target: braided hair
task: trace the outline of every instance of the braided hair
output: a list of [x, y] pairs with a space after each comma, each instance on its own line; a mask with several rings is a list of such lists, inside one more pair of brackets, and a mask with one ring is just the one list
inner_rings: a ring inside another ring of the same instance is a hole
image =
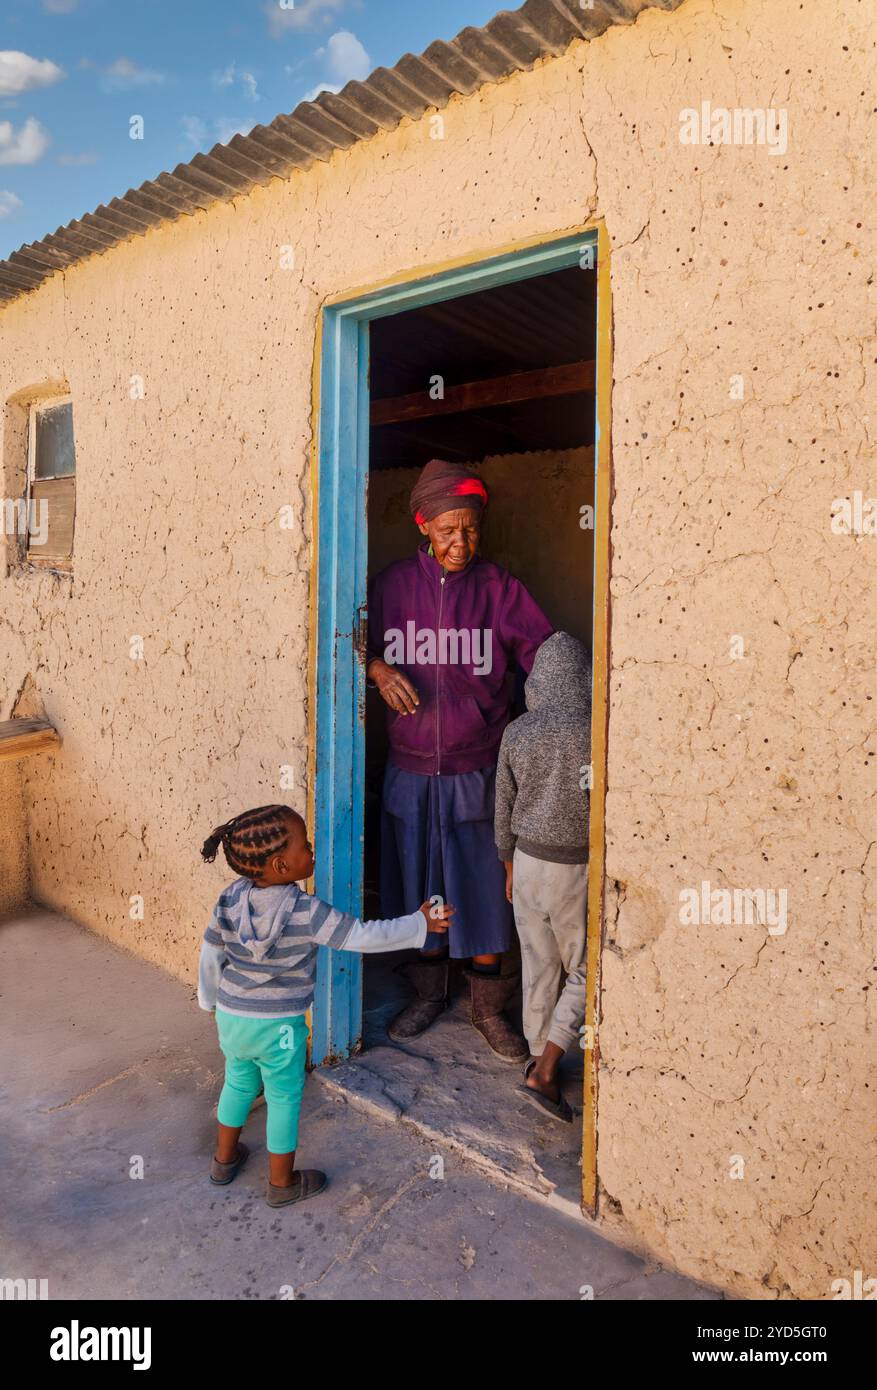
[[215, 828], [202, 846], [201, 854], [205, 862], [213, 863], [221, 843], [228, 866], [239, 876], [254, 879], [258, 878], [271, 857], [286, 848], [289, 840], [289, 817], [296, 818], [297, 814], [291, 807], [277, 804], [265, 806], [244, 812]]

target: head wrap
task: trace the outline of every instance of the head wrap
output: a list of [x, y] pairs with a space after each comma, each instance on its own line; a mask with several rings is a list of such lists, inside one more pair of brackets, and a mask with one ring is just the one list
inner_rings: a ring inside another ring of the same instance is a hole
[[410, 509], [416, 523], [421, 524], [433, 519], [444, 512], [469, 507], [481, 511], [487, 502], [487, 490], [481, 478], [465, 465], [433, 458], [426, 464], [410, 496]]

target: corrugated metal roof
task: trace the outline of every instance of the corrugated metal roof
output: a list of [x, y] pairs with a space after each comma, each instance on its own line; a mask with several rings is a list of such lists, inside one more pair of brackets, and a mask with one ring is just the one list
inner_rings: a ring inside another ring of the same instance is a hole
[[239, 135], [146, 183], [34, 243], [23, 246], [0, 263], [0, 304], [34, 289], [54, 273], [146, 230], [239, 194], [306, 167], [379, 132], [393, 130], [405, 116], [418, 119], [430, 108], [443, 108], [454, 94], [471, 94], [484, 84], [532, 67], [540, 58], [560, 55], [575, 38], [595, 38], [613, 24], [631, 24], [644, 8], [677, 9], [681, 0], [528, 0], [518, 10], [500, 12], [483, 28], [466, 27], [451, 42], [435, 41], [419, 57], [407, 53], [392, 69], [378, 68], [362, 82], [351, 81], [338, 94], [323, 92], [313, 101], [301, 103], [290, 115], [280, 114], [267, 126], [257, 126], [246, 136]]

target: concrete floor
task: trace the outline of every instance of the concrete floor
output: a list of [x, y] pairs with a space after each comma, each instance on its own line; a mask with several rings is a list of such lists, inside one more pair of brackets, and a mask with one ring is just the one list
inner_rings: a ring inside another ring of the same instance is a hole
[[[497, 1060], [471, 1026], [468, 987], [456, 968], [452, 971], [452, 1005], [423, 1036], [402, 1045], [390, 1043], [386, 1030], [388, 1022], [413, 995], [394, 967], [410, 953], [389, 953], [366, 958], [364, 980], [363, 1054], [326, 1072], [324, 1081], [347, 1099], [379, 1117], [402, 1120], [429, 1142], [451, 1148], [496, 1182], [537, 1198], [550, 1198], [552, 1205], [580, 1220], [583, 1054], [574, 1048], [561, 1063], [562, 1089], [576, 1116], [573, 1125], [563, 1125], [540, 1113], [517, 1090], [523, 1079], [520, 1067]], [[510, 1017], [520, 1025], [520, 1010], [510, 1009]]]
[[[0, 1017], [2, 1072], [0, 1154], [6, 1197], [0, 1217], [0, 1277], [48, 1279], [49, 1299], [257, 1299], [298, 1298], [368, 1300], [579, 1300], [588, 1287], [599, 1300], [718, 1299], [721, 1295], [647, 1263], [601, 1238], [562, 1200], [545, 1201], [551, 1164], [568, 1177], [557, 1148], [568, 1131], [539, 1138], [540, 1118], [533, 1112], [538, 1181], [521, 1181], [515, 1158], [503, 1182], [502, 1139], [479, 1134], [476, 1110], [467, 1109], [462, 1134], [432, 1135], [430, 1125], [447, 1119], [452, 1102], [441, 1103], [442, 1085], [453, 1093], [453, 1068], [432, 1066], [421, 1111], [414, 1102], [418, 1075], [396, 1078], [396, 1099], [380, 1102], [349, 1078], [360, 1067], [377, 1075], [374, 1054], [308, 1078], [302, 1115], [300, 1163], [326, 1169], [332, 1185], [316, 1200], [278, 1212], [263, 1203], [265, 1107], [255, 1109], [245, 1134], [253, 1152], [249, 1164], [228, 1189], [213, 1189], [207, 1179], [221, 1069], [213, 1019], [199, 1010], [192, 990], [55, 914], [40, 911], [0, 924], [4, 963]], [[468, 1046], [465, 1020], [449, 1018], [446, 1047]], [[437, 1156], [444, 1161], [444, 1178], [431, 1178]]]

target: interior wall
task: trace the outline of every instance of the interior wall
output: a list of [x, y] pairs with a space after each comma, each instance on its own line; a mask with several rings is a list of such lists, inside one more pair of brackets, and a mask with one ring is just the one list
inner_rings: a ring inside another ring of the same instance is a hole
[[[555, 627], [574, 634], [590, 648], [593, 599], [593, 529], [582, 528], [582, 507], [594, 505], [593, 448], [497, 456], [472, 463], [487, 485], [489, 500], [482, 536], [481, 555], [508, 570], [525, 584]], [[391, 562], [411, 554], [423, 538], [411, 519], [408, 497], [418, 474], [414, 469], [373, 469], [369, 476], [369, 572], [374, 575]]]
[[[833, 499], [867, 492], [873, 477], [875, 365], [872, 279], [877, 228], [864, 203], [877, 181], [871, 111], [873, 8], [856, 0], [689, 0], [672, 14], [653, 9], [521, 74], [449, 102], [441, 122], [408, 121], [302, 172], [163, 227], [63, 272], [0, 311], [0, 402], [38, 382], [68, 380], [77, 430], [77, 513], [73, 579], [15, 571], [0, 581], [0, 702], [7, 710], [29, 671], [64, 742], [53, 763], [35, 758], [26, 774], [33, 895], [191, 981], [210, 908], [229, 870], [201, 864], [198, 849], [210, 827], [248, 805], [306, 798], [312, 376], [317, 314], [328, 297], [605, 218], [613, 289], [613, 506], [606, 939], [599, 1066], [601, 1221], [683, 1271], [749, 1296], [831, 1298], [832, 1281], [877, 1265], [872, 1153], [873, 921], [875, 902], [873, 675], [874, 537], [831, 526]], [[679, 922], [680, 893], [702, 883], [789, 891], [788, 931]], [[712, 104], [785, 110], [788, 148], [681, 141], [680, 112]], [[731, 1155], [744, 1158], [744, 1177], [730, 1177]]]

